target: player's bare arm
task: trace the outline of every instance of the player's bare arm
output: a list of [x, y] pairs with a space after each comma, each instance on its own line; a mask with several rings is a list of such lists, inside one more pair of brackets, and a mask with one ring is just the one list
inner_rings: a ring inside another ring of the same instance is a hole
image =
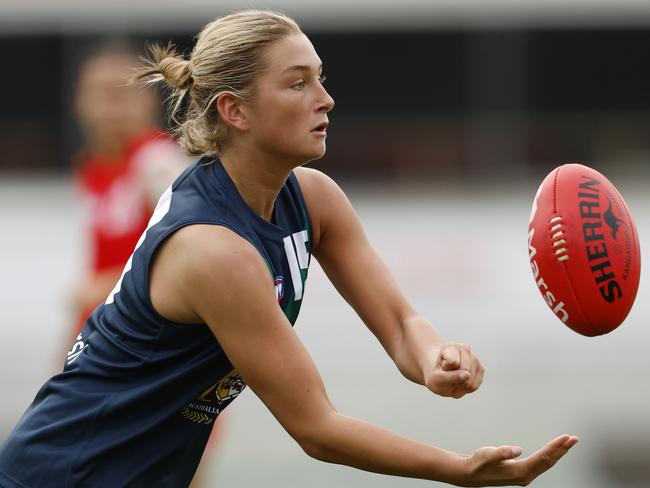
[[468, 345], [443, 341], [430, 323], [416, 312], [403, 295], [395, 279], [370, 244], [356, 215], [347, 197], [334, 181], [322, 173], [313, 169], [299, 168], [296, 172], [302, 187], [312, 220], [314, 239], [314, 254], [332, 282], [340, 293], [355, 309], [366, 325], [376, 336], [404, 376], [415, 382], [426, 386], [437, 394], [458, 398], [476, 390], [481, 385], [484, 372], [483, 367]]
[[[347, 465], [374, 472], [442, 481], [463, 486], [477, 486], [523, 484], [548, 468], [568, 450], [576, 440], [567, 436], [559, 438], [529, 458], [518, 461], [504, 461], [518, 456], [522, 450], [513, 447], [483, 448], [471, 457], [447, 451], [402, 437], [365, 422], [340, 414], [329, 400], [320, 376], [313, 362], [277, 303], [268, 269], [253, 247], [228, 229], [215, 226], [194, 225], [180, 230], [163, 245], [154, 263], [151, 275], [151, 297], [155, 308], [168, 319], [186, 322], [204, 322], [208, 324], [234, 366], [286, 430], [310, 456], [320, 460]], [[246, 306], [241, 305], [241, 296], [248, 296]]]

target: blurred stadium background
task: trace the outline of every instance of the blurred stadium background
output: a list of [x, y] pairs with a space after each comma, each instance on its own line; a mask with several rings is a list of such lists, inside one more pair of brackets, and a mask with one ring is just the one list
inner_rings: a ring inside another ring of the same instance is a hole
[[[84, 254], [79, 213], [71, 182], [71, 158], [82, 142], [70, 108], [77, 65], [88, 46], [102, 39], [172, 40], [189, 50], [193, 35], [212, 18], [238, 8], [265, 7], [283, 11], [301, 22], [324, 62], [328, 88], [338, 103], [331, 117], [327, 157], [314, 164], [338, 180], [352, 199], [373, 241], [418, 309], [430, 318], [447, 338], [470, 343], [487, 368], [483, 389], [461, 402], [438, 398], [402, 379], [378, 345], [314, 264], [298, 330], [319, 367], [333, 401], [341, 411], [445, 448], [467, 452], [486, 444], [519, 443], [528, 452], [561, 432], [577, 433], [583, 440], [568, 458], [533, 486], [571, 488], [650, 487], [650, 341], [647, 273], [643, 272], [637, 303], [623, 326], [606, 337], [586, 339], [568, 330], [548, 311], [531, 279], [526, 250], [527, 224], [531, 200], [542, 177], [559, 163], [578, 160], [605, 172], [623, 193], [637, 221], [643, 255], [650, 252], [650, 4], [645, 0], [525, 0], [283, 1], [249, 2], [200, 0], [96, 3], [73, 0], [0, 1], [0, 50], [2, 57], [0, 128], [0, 266], [2, 277], [0, 304], [0, 440], [7, 434], [42, 382], [62, 364], [70, 331], [69, 292]], [[310, 460], [289, 438], [250, 391], [246, 391], [230, 410], [221, 445], [209, 457], [208, 475], [214, 486], [413, 487], [432, 484], [374, 475]]]

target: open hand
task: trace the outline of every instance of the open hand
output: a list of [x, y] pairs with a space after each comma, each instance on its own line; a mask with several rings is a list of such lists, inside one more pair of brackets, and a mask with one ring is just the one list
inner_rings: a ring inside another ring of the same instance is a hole
[[483, 381], [484, 369], [480, 361], [472, 352], [469, 345], [455, 342], [448, 342], [441, 345], [436, 354], [431, 368], [425, 378], [425, 384], [431, 391], [442, 396], [459, 398], [478, 389]]
[[574, 436], [564, 435], [555, 439], [528, 457], [520, 460], [514, 459], [522, 454], [522, 448], [513, 446], [487, 447], [480, 448], [471, 456], [465, 459], [468, 470], [468, 474], [465, 480], [458, 482], [460, 486], [474, 487], [479, 486], [526, 486], [543, 473], [552, 467], [578, 442], [578, 438]]

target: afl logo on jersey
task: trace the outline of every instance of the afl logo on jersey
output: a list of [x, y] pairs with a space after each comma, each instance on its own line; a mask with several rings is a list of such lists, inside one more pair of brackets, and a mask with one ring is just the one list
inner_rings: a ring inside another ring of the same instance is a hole
[[280, 302], [283, 295], [284, 290], [283, 287], [283, 278], [282, 276], [278, 276], [274, 278], [274, 286], [275, 288], [276, 296], [278, 303]]

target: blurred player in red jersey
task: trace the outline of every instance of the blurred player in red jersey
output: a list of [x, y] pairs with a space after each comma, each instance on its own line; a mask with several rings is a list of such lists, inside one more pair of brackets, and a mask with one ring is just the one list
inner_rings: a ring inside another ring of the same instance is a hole
[[[99, 46], [82, 64], [79, 72], [75, 101], [76, 114], [85, 138], [85, 146], [75, 161], [75, 178], [85, 210], [85, 227], [88, 242], [89, 266], [72, 294], [76, 324], [72, 337], [77, 336], [88, 316], [98, 304], [104, 301], [114, 286], [146, 225], [160, 195], [190, 161], [173, 139], [159, 128], [160, 100], [155, 90], [146, 90], [127, 83], [138, 61], [137, 51], [128, 43], [112, 41]], [[221, 431], [222, 419], [213, 430], [210, 445], [214, 445], [215, 432]], [[200, 485], [201, 472], [199, 468], [192, 487]]]
[[137, 53], [128, 43], [109, 42], [102, 45], [82, 63], [79, 73], [75, 102], [75, 110], [87, 144], [77, 157], [75, 171], [77, 184], [85, 210], [85, 224], [89, 250], [89, 267], [73, 293], [73, 300], [76, 323], [75, 337], [91, 311], [106, 298], [117, 281], [127, 260], [146, 226], [152, 210], [160, 195], [189, 162], [179, 146], [158, 127], [160, 101], [154, 90], [145, 90], [126, 84], [137, 61]]

